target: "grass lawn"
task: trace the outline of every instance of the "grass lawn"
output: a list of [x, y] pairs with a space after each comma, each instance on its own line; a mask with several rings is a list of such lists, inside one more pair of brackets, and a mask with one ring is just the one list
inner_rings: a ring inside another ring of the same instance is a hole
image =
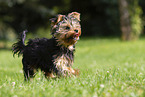
[[21, 57], [17, 59], [17, 57], [13, 58], [11, 51], [7, 50], [0, 50], [0, 97], [99, 97], [139, 97], [145, 97], [145, 39], [141, 39], [137, 41], [127, 42], [121, 42], [118, 38], [109, 39], [105, 38], [101, 39], [95, 38], [86, 38], [79, 40], [76, 46], [75, 61], [73, 67], [80, 69], [80, 76], [76, 78], [64, 78], [53, 80], [46, 80], [44, 76], [39, 72], [35, 78], [32, 82], [23, 82], [23, 74], [21, 61]]

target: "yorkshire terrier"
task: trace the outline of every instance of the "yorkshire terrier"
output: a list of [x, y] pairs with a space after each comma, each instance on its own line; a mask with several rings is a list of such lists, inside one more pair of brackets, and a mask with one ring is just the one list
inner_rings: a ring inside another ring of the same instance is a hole
[[79, 75], [79, 70], [77, 69], [73, 69], [72, 67], [74, 59], [75, 44], [77, 43], [77, 39], [78, 41], [81, 34], [80, 15], [80, 14], [76, 12], [72, 12], [67, 15], [59, 15], [55, 18], [52, 18], [51, 21], [51, 32], [52, 38], [48, 39], [47, 38], [43, 38], [29, 39], [29, 40], [26, 46], [24, 42], [26, 36], [25, 32], [27, 31], [23, 31], [18, 38], [18, 42], [14, 43], [12, 46], [14, 55], [17, 54], [19, 58], [19, 55], [22, 55], [23, 59], [22, 60], [23, 65], [24, 77], [25, 80], [29, 80], [35, 76], [36, 72], [39, 69], [44, 73], [45, 77], [49, 79], [49, 78], [66, 77], [70, 77]]

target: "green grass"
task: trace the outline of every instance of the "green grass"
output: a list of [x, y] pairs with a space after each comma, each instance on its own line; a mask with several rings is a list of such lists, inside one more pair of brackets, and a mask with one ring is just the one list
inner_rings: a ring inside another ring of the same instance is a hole
[[23, 81], [23, 76], [22, 69], [21, 58], [16, 58], [18, 57], [13, 58], [11, 51], [5, 50], [0, 50], [0, 97], [98, 97], [96, 96], [107, 97], [144, 97], [145, 95], [145, 38], [137, 41], [127, 42], [121, 42], [118, 38], [109, 39], [105, 38], [101, 39], [95, 38], [86, 38], [79, 40], [76, 46], [75, 61], [73, 67], [80, 69], [80, 76], [76, 78], [64, 78], [53, 80], [47, 81], [43, 75], [39, 72], [33, 81], [28, 83]]

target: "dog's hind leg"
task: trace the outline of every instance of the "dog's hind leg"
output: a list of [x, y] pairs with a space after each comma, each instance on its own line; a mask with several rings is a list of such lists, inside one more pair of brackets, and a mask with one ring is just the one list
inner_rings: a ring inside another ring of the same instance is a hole
[[24, 77], [25, 79], [23, 80], [28, 81], [33, 79], [35, 75], [34, 74], [34, 70], [26, 68], [23, 68], [24, 72]]
[[40, 70], [43, 71], [44, 74], [46, 79], [52, 79], [50, 78], [55, 79], [56, 77], [56, 76], [54, 72], [52, 70], [50, 71], [46, 69], [47, 70]]
[[34, 69], [28, 64], [27, 63], [27, 62], [23, 60], [22, 63], [23, 61], [23, 65], [24, 79], [26, 81], [28, 81], [33, 79], [35, 75], [34, 73]]

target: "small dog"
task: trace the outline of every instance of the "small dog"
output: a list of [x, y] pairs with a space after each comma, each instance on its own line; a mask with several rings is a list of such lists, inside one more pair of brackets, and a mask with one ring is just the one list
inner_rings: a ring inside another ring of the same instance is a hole
[[74, 59], [75, 44], [77, 43], [77, 39], [78, 41], [81, 34], [80, 15], [80, 14], [76, 12], [71, 12], [73, 13], [69, 13], [67, 16], [63, 15], [59, 15], [55, 18], [52, 18], [51, 21], [51, 27], [52, 33], [51, 31], [52, 38], [50, 39], [44, 38], [40, 39], [40, 38], [33, 39], [29, 39], [29, 40], [26, 46], [24, 42], [26, 36], [25, 32], [27, 31], [24, 31], [20, 34], [18, 42], [14, 43], [12, 46], [14, 55], [17, 54], [19, 58], [19, 55], [22, 55], [23, 57], [22, 61], [23, 65], [24, 76], [25, 80], [29, 80], [35, 76], [36, 72], [39, 68], [43, 72], [46, 78], [66, 77], [69, 77], [79, 75], [79, 70], [77, 69], [73, 69], [72, 66]]

